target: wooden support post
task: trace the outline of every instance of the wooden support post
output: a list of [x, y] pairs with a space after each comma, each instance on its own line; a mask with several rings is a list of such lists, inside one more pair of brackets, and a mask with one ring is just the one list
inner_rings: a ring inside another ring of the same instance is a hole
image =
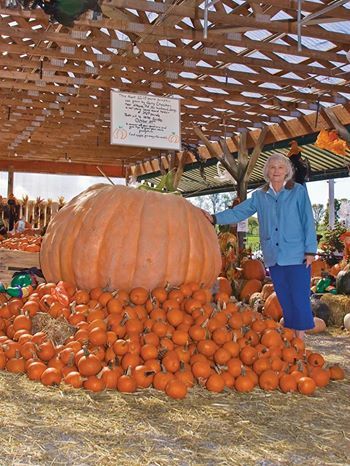
[[[270, 127], [265, 125], [261, 131], [257, 142], [250, 157], [249, 156], [247, 146], [247, 131], [241, 131], [238, 141], [238, 157], [236, 161], [229, 149], [225, 139], [220, 139], [219, 144], [222, 152], [218, 151], [198, 127], [193, 128], [194, 132], [200, 139], [208, 149], [209, 154], [213, 157], [218, 159], [235, 180], [237, 185], [237, 196], [241, 202], [246, 200], [248, 183], [250, 177], [263, 148], [266, 136]], [[244, 239], [246, 235], [245, 232], [239, 232], [237, 235], [240, 250], [243, 247]]]
[[7, 196], [8, 198], [10, 194], [13, 193], [14, 189], [14, 170], [13, 166], [10, 166], [8, 169], [8, 181], [7, 192]]
[[182, 152], [177, 153], [178, 161], [174, 177], [174, 181], [173, 186], [174, 184], [174, 189], [178, 188], [181, 177], [184, 171], [184, 168], [187, 162], [190, 158], [190, 154], [187, 150]]
[[334, 179], [330, 179], [332, 180], [328, 180], [329, 188], [329, 228], [334, 229], [335, 219], [334, 192]]

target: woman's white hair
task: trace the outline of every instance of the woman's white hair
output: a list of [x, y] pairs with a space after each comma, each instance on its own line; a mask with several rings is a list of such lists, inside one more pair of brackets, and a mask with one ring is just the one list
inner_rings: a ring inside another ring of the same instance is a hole
[[268, 182], [270, 182], [270, 180], [268, 176], [268, 172], [270, 164], [273, 162], [280, 162], [284, 164], [285, 164], [287, 172], [285, 179], [285, 181], [288, 181], [292, 179], [294, 174], [293, 166], [292, 165], [288, 158], [283, 155], [279, 154], [272, 154], [267, 160], [264, 165], [263, 170], [263, 175], [264, 179]]

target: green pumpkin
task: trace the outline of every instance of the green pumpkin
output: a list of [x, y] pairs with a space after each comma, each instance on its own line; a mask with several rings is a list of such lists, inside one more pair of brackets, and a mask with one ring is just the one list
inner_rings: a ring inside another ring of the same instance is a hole
[[343, 294], [350, 295], [350, 271], [340, 271], [337, 276], [336, 281], [336, 289], [338, 294]]

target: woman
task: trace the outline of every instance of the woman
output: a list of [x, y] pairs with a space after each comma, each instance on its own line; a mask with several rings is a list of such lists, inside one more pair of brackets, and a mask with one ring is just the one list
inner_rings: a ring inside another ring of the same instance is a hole
[[305, 187], [293, 181], [293, 169], [288, 159], [278, 154], [269, 157], [263, 169], [264, 177], [267, 183], [264, 187], [254, 192], [251, 198], [243, 202], [234, 208], [223, 211], [214, 215], [204, 212], [207, 218], [214, 224], [227, 224], [236, 223], [258, 212], [260, 238], [265, 264], [269, 269], [275, 290], [283, 310], [285, 326], [295, 330], [298, 337], [303, 338], [305, 330], [313, 328], [314, 324], [310, 301], [310, 291], [311, 267], [317, 248], [316, 234], [311, 204]]

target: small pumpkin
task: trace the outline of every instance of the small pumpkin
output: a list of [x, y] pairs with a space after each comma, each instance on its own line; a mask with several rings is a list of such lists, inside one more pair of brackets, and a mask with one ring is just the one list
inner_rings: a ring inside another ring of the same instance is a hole
[[40, 379], [42, 383], [43, 384], [47, 386], [58, 385], [60, 384], [62, 377], [61, 373], [58, 369], [51, 367], [52, 368], [47, 368], [41, 375]]
[[261, 261], [256, 259], [248, 259], [243, 262], [242, 266], [243, 272], [243, 277], [247, 280], [256, 279], [260, 281], [263, 281], [266, 275], [265, 267]]
[[103, 379], [96, 376], [97, 375], [93, 375], [88, 377], [87, 378], [83, 383], [83, 387], [88, 390], [94, 392], [98, 392], [102, 391], [106, 388]]
[[80, 388], [84, 385], [83, 384], [84, 381], [79, 372], [75, 371], [71, 371], [64, 376], [64, 382], [68, 385], [70, 385], [75, 388]]
[[345, 373], [343, 369], [338, 365], [334, 365], [329, 367], [330, 375], [330, 379], [333, 380], [343, 380], [345, 377]]
[[235, 387], [238, 392], [245, 393], [251, 392], [254, 389], [255, 385], [254, 379], [245, 371], [235, 379]]
[[298, 390], [301, 394], [308, 395], [312, 395], [315, 391], [317, 387], [315, 381], [310, 377], [302, 377], [298, 380], [297, 384]]
[[218, 290], [219, 292], [223, 292], [228, 294], [230, 297], [232, 294], [232, 286], [230, 281], [225, 277], [219, 276], [217, 280]]
[[283, 314], [282, 308], [277, 297], [276, 292], [274, 292], [266, 299], [265, 303], [263, 313], [265, 316], [269, 317], [278, 322], [281, 318]]
[[261, 294], [262, 295], [262, 299], [266, 300], [274, 291], [274, 285], [271, 283], [267, 283], [263, 286]]
[[279, 382], [279, 386], [281, 390], [283, 393], [294, 392], [297, 390], [297, 382], [295, 377], [291, 374], [284, 374], [280, 377]]
[[206, 386], [207, 390], [217, 393], [219, 393], [223, 391], [225, 387], [225, 379], [221, 376], [223, 375], [219, 374], [215, 373], [215, 374], [210, 375], [206, 383]]
[[308, 362], [310, 366], [315, 367], [323, 367], [323, 366], [325, 363], [324, 357], [320, 354], [311, 352], [308, 356], [307, 358], [307, 362]]
[[177, 399], [181, 399], [185, 398], [187, 394], [187, 389], [188, 391], [186, 384], [180, 380], [176, 378], [172, 378], [167, 384], [165, 388], [165, 390], [166, 394], [172, 398]]
[[77, 365], [79, 371], [82, 376], [86, 376], [87, 377], [98, 374], [102, 368], [102, 364], [99, 358], [95, 355], [91, 353], [89, 353], [85, 348], [84, 350], [84, 354], [79, 360]]
[[269, 369], [262, 372], [259, 377], [259, 385], [263, 390], [270, 391], [277, 389], [279, 385], [279, 377], [277, 373], [273, 370]]
[[330, 379], [330, 373], [329, 369], [319, 367], [315, 367], [310, 371], [310, 375], [311, 377], [315, 382], [318, 387], [324, 387], [329, 383]]
[[262, 287], [262, 283], [260, 280], [256, 279], [248, 279], [244, 284], [240, 292], [240, 300], [248, 300], [251, 296], [253, 293], [257, 293], [261, 291]]

